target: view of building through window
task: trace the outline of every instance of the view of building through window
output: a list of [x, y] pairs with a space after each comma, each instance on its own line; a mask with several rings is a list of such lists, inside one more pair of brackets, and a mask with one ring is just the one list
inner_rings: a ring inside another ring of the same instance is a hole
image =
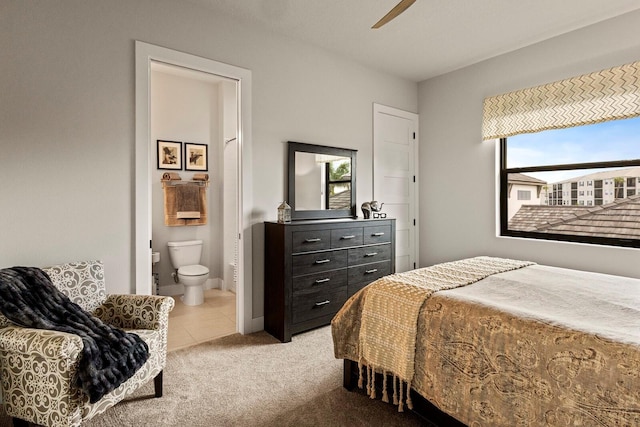
[[[629, 119], [514, 136], [502, 141], [501, 151], [503, 168], [501, 194], [503, 209], [501, 221], [503, 234], [523, 232], [529, 237], [568, 236], [583, 236], [577, 241], [592, 241], [583, 237], [595, 238], [594, 242], [599, 244], [598, 238], [608, 239], [606, 243], [616, 244], [615, 240], [634, 240], [640, 246], [640, 117]], [[574, 240], [569, 237], [560, 240]]]
[[341, 158], [341, 159], [331, 161], [326, 163], [328, 170], [328, 176], [327, 183], [328, 191], [325, 192], [328, 196], [328, 203], [329, 209], [348, 209], [351, 205], [351, 180], [350, 159]]

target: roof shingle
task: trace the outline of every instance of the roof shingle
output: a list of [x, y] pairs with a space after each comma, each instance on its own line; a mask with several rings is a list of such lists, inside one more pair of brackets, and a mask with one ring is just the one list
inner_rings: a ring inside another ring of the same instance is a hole
[[509, 222], [507, 229], [517, 231], [528, 231], [548, 233], [553, 233], [616, 238], [640, 238], [640, 195], [634, 195], [605, 205], [592, 207], [576, 206], [565, 206], [523, 205]]

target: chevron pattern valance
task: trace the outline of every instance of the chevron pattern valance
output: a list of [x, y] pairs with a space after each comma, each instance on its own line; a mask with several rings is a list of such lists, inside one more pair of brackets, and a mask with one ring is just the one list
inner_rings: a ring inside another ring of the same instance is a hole
[[640, 61], [633, 63], [552, 83], [487, 98], [484, 102], [483, 121], [483, 140], [501, 138], [524, 133], [530, 133], [550, 129], [557, 129], [631, 117], [640, 115]]

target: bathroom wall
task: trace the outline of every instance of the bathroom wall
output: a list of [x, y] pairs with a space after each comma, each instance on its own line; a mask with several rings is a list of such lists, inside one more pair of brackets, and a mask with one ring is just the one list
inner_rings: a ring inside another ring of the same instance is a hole
[[[200, 239], [204, 241], [201, 263], [210, 269], [210, 277], [204, 288], [219, 287], [222, 275], [221, 262], [223, 249], [222, 240], [222, 175], [220, 171], [222, 136], [220, 114], [220, 92], [219, 83], [186, 76], [175, 75], [153, 70], [151, 76], [151, 140], [154, 147], [151, 154], [152, 176], [152, 246], [154, 251], [160, 252], [160, 262], [154, 266], [153, 272], [158, 273], [161, 294], [171, 294], [182, 293], [182, 289], [176, 285], [171, 274], [174, 270], [171, 264], [168, 251], [167, 242], [172, 241]], [[184, 142], [208, 144], [208, 172], [211, 181], [207, 191], [208, 201], [208, 224], [198, 226], [164, 226], [164, 198], [161, 179], [164, 172], [178, 172], [183, 180], [188, 180], [197, 172], [184, 170]], [[171, 170], [157, 169], [157, 150], [154, 145], [158, 139], [183, 142], [183, 170]]]
[[223, 289], [236, 292], [236, 278], [235, 269], [237, 265], [238, 235], [237, 230], [238, 208], [238, 144], [237, 135], [238, 121], [237, 84], [233, 81], [224, 81], [219, 84], [221, 109], [223, 123], [222, 130], [224, 144], [221, 169], [223, 173], [223, 252], [224, 250], [222, 267], [223, 273]]

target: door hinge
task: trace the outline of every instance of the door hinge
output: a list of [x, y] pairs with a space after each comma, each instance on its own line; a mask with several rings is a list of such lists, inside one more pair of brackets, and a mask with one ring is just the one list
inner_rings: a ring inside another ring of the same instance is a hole
[[150, 240], [150, 244], [149, 248], [152, 249], [152, 240]]
[[416, 181], [416, 177], [414, 174], [413, 179], [414, 184]]
[[417, 133], [413, 132], [413, 137], [414, 141], [416, 138], [416, 134]]
[[413, 266], [413, 268], [416, 269], [416, 264], [414, 261]]
[[413, 225], [416, 226], [416, 219], [413, 219]]

